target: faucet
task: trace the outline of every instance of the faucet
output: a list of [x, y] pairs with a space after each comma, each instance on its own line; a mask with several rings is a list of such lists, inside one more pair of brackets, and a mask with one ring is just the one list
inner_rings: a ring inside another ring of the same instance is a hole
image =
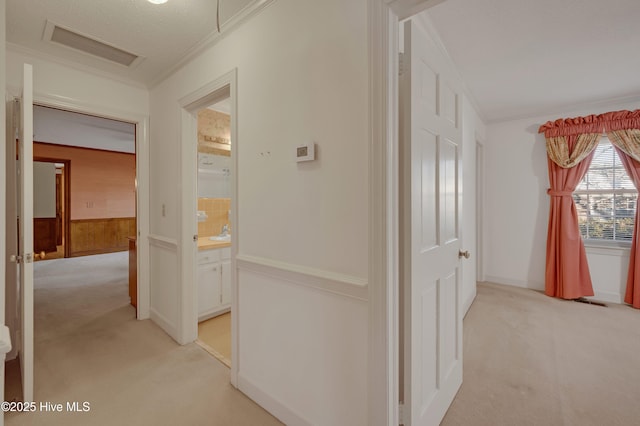
[[228, 224], [224, 224], [226, 225], [223, 225], [220, 235], [221, 236], [225, 236], [229, 234], [229, 228]]

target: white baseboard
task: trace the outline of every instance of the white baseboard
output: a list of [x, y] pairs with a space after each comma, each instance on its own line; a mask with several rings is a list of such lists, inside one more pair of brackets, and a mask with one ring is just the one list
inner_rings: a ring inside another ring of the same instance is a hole
[[474, 286], [472, 294], [466, 299], [468, 300], [463, 301], [463, 318], [467, 313], [476, 297], [477, 293], [477, 288], [478, 287]]
[[501, 277], [486, 275], [485, 278], [485, 282], [489, 282], [499, 284], [512, 286], [522, 288], [537, 290], [545, 290], [544, 282], [537, 282], [529, 281], [517, 280]]
[[[486, 282], [512, 286], [522, 288], [544, 291], [545, 287], [543, 283], [530, 282], [517, 280], [513, 280], [501, 277], [491, 276], [486, 276]], [[624, 299], [624, 294], [605, 291], [600, 291], [594, 287], [594, 296], [587, 299], [611, 303], [622, 304]]]
[[150, 308], [150, 319], [157, 325], [167, 333], [168, 335], [179, 343], [178, 336], [178, 331], [176, 326], [174, 325], [162, 315], [155, 310], [156, 309]]
[[619, 293], [603, 291], [599, 291], [594, 288], [594, 297], [587, 297], [587, 299], [592, 299], [592, 300], [605, 302], [618, 304], [622, 304], [624, 301], [624, 295]]
[[276, 399], [258, 387], [245, 377], [239, 371], [238, 376], [238, 389], [286, 425], [291, 426], [310, 426], [313, 424], [306, 420], [300, 415], [280, 401]]

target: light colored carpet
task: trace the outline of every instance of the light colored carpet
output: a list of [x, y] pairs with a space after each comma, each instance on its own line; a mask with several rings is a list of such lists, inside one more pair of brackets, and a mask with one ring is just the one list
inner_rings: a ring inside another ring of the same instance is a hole
[[[99, 256], [97, 263], [88, 258], [62, 259], [36, 263], [35, 400], [62, 403], [69, 401], [91, 402], [91, 411], [87, 413], [7, 413], [6, 425], [266, 425], [280, 423], [229, 384], [229, 370], [195, 344], [179, 346], [150, 321], [136, 321], [128, 299], [126, 252]], [[442, 425], [490, 425], [636, 425], [640, 416], [640, 312], [627, 306], [611, 305], [606, 308], [549, 298], [538, 292], [492, 284], [479, 284], [477, 298], [464, 321], [464, 382]], [[8, 382], [7, 397], [16, 386]], [[16, 377], [9, 371], [6, 379]]]
[[[275, 425], [281, 423], [229, 384], [229, 370], [195, 344], [180, 346], [150, 321], [136, 321], [128, 297], [127, 252], [104, 255], [37, 262], [36, 266], [35, 315], [35, 398], [37, 402], [47, 401], [64, 404], [68, 401], [90, 402], [90, 411], [83, 413], [7, 413], [5, 419], [7, 426], [28, 425]], [[19, 386], [14, 383], [7, 383], [7, 396]], [[7, 378], [16, 376], [8, 371]]]
[[198, 338], [197, 343], [228, 367], [231, 367], [231, 312], [226, 313], [202, 322], [198, 324]]
[[610, 304], [608, 308], [555, 299], [534, 291], [490, 284], [479, 284], [477, 297], [464, 320], [464, 382], [441, 425], [534, 425], [627, 426], [640, 424], [640, 311], [626, 306]]

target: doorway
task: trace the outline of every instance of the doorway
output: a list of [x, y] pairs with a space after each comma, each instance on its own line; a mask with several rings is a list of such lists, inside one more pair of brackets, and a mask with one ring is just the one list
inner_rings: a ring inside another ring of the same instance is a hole
[[[230, 188], [228, 210], [224, 207], [218, 210], [222, 217], [228, 219], [226, 233], [219, 222], [220, 229], [211, 229], [212, 237], [226, 238], [228, 246], [215, 251], [213, 263], [218, 262], [220, 268], [218, 273], [208, 271], [209, 275], [215, 275], [229, 284], [219, 286], [221, 299], [228, 303], [231, 314], [231, 365], [230, 378], [231, 384], [237, 387], [238, 375], [238, 318], [232, 313], [237, 312], [238, 300], [236, 257], [238, 250], [238, 233], [242, 229], [238, 219], [237, 204], [238, 147], [237, 138], [237, 70], [234, 69], [179, 100], [182, 110], [181, 179], [184, 188], [189, 188], [181, 192], [181, 235], [180, 239], [181, 253], [181, 279], [184, 284], [181, 289], [183, 315], [178, 340], [182, 343], [194, 342], [198, 337], [199, 308], [198, 265], [209, 261], [208, 256], [198, 250], [198, 243], [203, 241], [199, 238], [198, 219], [198, 167], [196, 161], [198, 157], [198, 112], [226, 100], [229, 113], [229, 167], [226, 176]], [[222, 242], [206, 238], [207, 244]], [[225, 142], [212, 139], [208, 142]], [[217, 267], [209, 265], [211, 269]]]
[[231, 219], [231, 131], [230, 98], [226, 97], [197, 112], [197, 221], [198, 249], [196, 273], [198, 306], [198, 344], [228, 367], [231, 367], [231, 297], [230, 250], [233, 227]]
[[70, 201], [70, 161], [66, 159], [39, 157], [34, 157], [34, 249], [36, 261], [48, 260], [69, 257], [69, 246], [68, 241]]
[[[73, 334], [72, 325], [78, 325], [77, 318], [84, 315], [89, 322], [93, 314], [97, 323], [108, 312], [118, 312], [118, 318], [133, 320], [137, 317], [134, 309], [129, 306], [127, 283], [127, 236], [136, 235], [136, 187], [137, 179], [136, 144], [137, 125], [36, 105], [34, 109], [35, 123], [34, 131], [38, 139], [49, 142], [34, 142], [34, 249], [37, 257], [45, 257], [34, 266], [35, 332], [34, 339], [40, 365], [46, 364], [51, 345], [41, 343], [57, 333]], [[106, 143], [105, 130], [110, 129], [121, 140], [122, 133], [117, 127], [127, 125], [131, 153], [123, 153], [106, 146], [86, 146], [82, 141]], [[14, 329], [22, 321], [20, 314], [10, 302], [7, 306], [7, 324]], [[15, 383], [7, 382], [7, 392], [21, 395]], [[98, 217], [81, 217], [82, 210], [97, 212]], [[127, 210], [128, 214], [101, 215], [106, 211], [112, 211]], [[122, 192], [113, 180], [124, 183]], [[90, 302], [95, 304], [93, 309], [86, 310]], [[35, 110], [47, 112], [39, 116]], [[115, 173], [125, 168], [127, 173]], [[113, 122], [113, 128], [106, 122]], [[43, 178], [40, 182], [37, 175]]]

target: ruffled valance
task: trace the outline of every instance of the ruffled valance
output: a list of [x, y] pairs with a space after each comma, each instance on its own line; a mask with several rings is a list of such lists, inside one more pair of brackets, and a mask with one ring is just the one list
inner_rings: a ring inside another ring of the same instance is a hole
[[538, 133], [544, 133], [546, 138], [564, 136], [569, 136], [588, 133], [600, 133], [626, 129], [640, 129], [640, 110], [631, 111], [623, 110], [594, 115], [549, 121], [540, 127]]

